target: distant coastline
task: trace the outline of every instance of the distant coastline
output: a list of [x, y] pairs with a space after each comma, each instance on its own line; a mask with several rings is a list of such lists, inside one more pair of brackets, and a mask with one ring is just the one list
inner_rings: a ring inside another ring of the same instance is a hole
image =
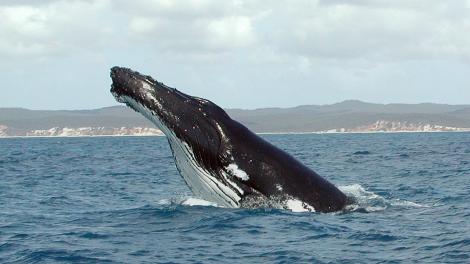
[[[435, 130], [423, 131], [405, 131], [407, 130], [399, 131], [334, 131], [324, 131], [302, 132], [258, 132], [255, 134], [264, 135], [291, 135], [326, 134], [383, 134], [416, 133], [466, 133], [470, 132], [470, 128], [466, 129], [454, 130], [439, 131]], [[37, 135], [0, 135], [0, 139], [13, 138], [70, 138], [93, 137], [166, 137], [161, 131], [157, 133], [149, 133], [121, 134], [73, 134]]]
[[[254, 132], [262, 134], [361, 133], [420, 132], [463, 132], [470, 131], [470, 105], [452, 105], [427, 103], [419, 104], [380, 104], [368, 103], [355, 100], [348, 100], [339, 103], [327, 105], [306, 105], [288, 108], [266, 108], [249, 110], [239, 109], [225, 109], [229, 116], [245, 125]], [[0, 108], [0, 137], [51, 137], [100, 136], [160, 136], [164, 135], [152, 123], [139, 114], [124, 106], [114, 106], [97, 109], [87, 110], [32, 110], [20, 108]]]

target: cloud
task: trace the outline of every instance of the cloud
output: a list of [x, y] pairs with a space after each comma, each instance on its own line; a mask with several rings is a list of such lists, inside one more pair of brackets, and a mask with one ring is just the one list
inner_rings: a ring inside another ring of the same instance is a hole
[[275, 9], [270, 15], [270, 22], [279, 25], [277, 34], [265, 36], [281, 52], [287, 52], [294, 55], [320, 59], [322, 58], [343, 60], [354, 59], [367, 59], [377, 61], [385, 61], [427, 59], [450, 57], [456, 58], [469, 57], [470, 51], [470, 35], [464, 33], [470, 31], [470, 13], [464, 1], [445, 2], [436, 0], [432, 5], [424, 1], [394, 1], [392, 6], [390, 1], [337, 1], [322, 1], [318, 4], [291, 5], [283, 9]]
[[234, 49], [247, 47], [255, 43], [256, 38], [251, 19], [243, 16], [232, 16], [220, 18], [208, 19], [195, 19], [189, 22], [174, 21], [173, 19], [144, 17], [139, 16], [130, 19], [128, 29], [131, 38], [134, 38], [141, 43], [145, 43], [164, 52], [183, 53], [193, 53], [222, 52]]
[[121, 0], [116, 0], [111, 2], [111, 6], [116, 10], [127, 14], [131, 17], [137, 16], [156, 17], [178, 20], [190, 21], [195, 19], [223, 17], [241, 11], [243, 6], [240, 1], [228, 1], [206, 0], [137, 0], [133, 1]]
[[40, 1], [32, 0], [4, 0], [0, 2], [0, 6], [22, 6], [20, 5], [27, 6], [33, 6], [46, 5], [50, 3], [58, 1], [59, 0], [44, 0]]
[[0, 81], [0, 105], [48, 108], [80, 108], [114, 104], [108, 92], [108, 70], [111, 65], [125, 65], [149, 74], [189, 93], [211, 99], [224, 106], [235, 107], [284, 106], [317, 103], [330, 103], [353, 98], [381, 102], [405, 102], [428, 101], [454, 103], [467, 103], [469, 97], [470, 25], [470, 1], [380, 0], [300, 0], [296, 1], [192, 0], [47, 0], [43, 1], [23, 0], [0, 0], [0, 67], [5, 75]]
[[[87, 51], [91, 51], [100, 47], [104, 42], [105, 37], [113, 30], [112, 26], [107, 25], [106, 17], [104, 15], [107, 1], [50, 1], [41, 5], [12, 5], [0, 7], [0, 15], [2, 19], [0, 26], [0, 56], [45, 56], [57, 54], [65, 54], [73, 52], [77, 50]], [[27, 1], [20, 1], [24, 3]]]
[[51, 1], [22, 1], [3, 1], [0, 5], [0, 15], [2, 19], [0, 26], [0, 56], [45, 56], [81, 52], [101, 52], [106, 49], [119, 48], [123, 46], [150, 49], [158, 53], [203, 55], [236, 52], [245, 53], [247, 61], [254, 57], [262, 61], [283, 61], [287, 60], [301, 61], [304, 68], [315, 60], [357, 60], [379, 62], [430, 59], [447, 59], [468, 60], [470, 55], [470, 19], [470, 1], [435, 1], [431, 4], [427, 1], [373, 1], [369, 0], [347, 1], [343, 0], [295, 1], [277, 1], [267, 5], [262, 1], [239, 1], [193, 0], [189, 1], [151, 0], [126, 1], [122, 0], [70, 1], [59, 0]]
[[135, 37], [150, 44], [164, 52], [180, 53], [213, 53], [228, 51], [234, 49], [248, 47], [256, 42], [256, 34], [253, 24], [253, 18], [246, 14], [243, 7], [236, 1], [152, 1], [145, 0], [132, 2], [126, 1], [114, 1], [114, 9], [125, 16], [129, 23], [127, 28], [131, 37]]

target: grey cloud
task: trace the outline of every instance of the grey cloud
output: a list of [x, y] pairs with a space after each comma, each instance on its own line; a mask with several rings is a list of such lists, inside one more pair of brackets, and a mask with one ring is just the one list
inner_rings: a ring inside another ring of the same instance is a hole
[[2, 24], [0, 24], [0, 55], [7, 56], [45, 56], [57, 54], [64, 54], [81, 50], [91, 51], [104, 44], [105, 38], [113, 31], [113, 27], [109, 26], [105, 12], [106, 5], [106, 1], [51, 1], [45, 6], [24, 5], [0, 7], [0, 15], [2, 18]]
[[77, 1], [19, 1], [0, 2], [0, 67], [4, 72], [0, 87], [17, 87], [3, 90], [0, 104], [5, 105], [48, 108], [78, 108], [98, 106], [116, 103], [109, 95], [107, 72], [110, 65], [125, 65], [145, 72], [191, 94], [209, 98], [225, 106], [238, 107], [282, 106], [317, 103], [331, 103], [350, 98], [383, 102], [414, 102], [418, 101], [463, 102], [469, 98], [469, 80], [468, 67], [470, 60], [470, 1], [380, 1], [301, 0], [295, 1], [221, 1], [217, 0], [159, 1], [142, 0], [138, 1], [111, 0]]
[[214, 0], [198, 1], [190, 1], [176, 0], [170, 1], [148, 0], [138, 0], [134, 1], [120, 0], [111, 1], [111, 6], [116, 10], [125, 14], [131, 17], [135, 16], [154, 17], [165, 18], [175, 20], [182, 20], [187, 22], [196, 19], [208, 19], [227, 16], [242, 11], [243, 5], [238, 3], [237, 1], [218, 1]]
[[256, 34], [252, 19], [247, 13], [248, 9], [240, 1], [157, 1], [140, 0], [131, 2], [127, 1], [116, 1], [112, 3], [114, 10], [127, 18], [128, 24], [127, 29], [130, 37], [165, 52], [194, 54], [221, 53], [231, 50], [251, 46], [256, 40]]
[[3, 0], [0, 2], [0, 6], [43, 6], [56, 2], [91, 2], [96, 0]]
[[[465, 2], [453, 2], [448, 4], [424, 5], [411, 6], [405, 3], [401, 6], [399, 1], [394, 8], [364, 8], [353, 1], [343, 5], [334, 5], [330, 2], [326, 5], [305, 5], [291, 6], [285, 9], [272, 10], [270, 22], [281, 26], [277, 35], [266, 35], [279, 51], [312, 58], [347, 59], [368, 58], [374, 60], [391, 60], [416, 59], [440, 57], [468, 57], [470, 53], [470, 37], [464, 33], [470, 31], [470, 14], [469, 9], [462, 8]], [[363, 4], [368, 4], [368, 1], [358, 1]], [[343, 3], [344, 1], [333, 1]]]
[[228, 52], [243, 49], [250, 57], [254, 51], [264, 50], [258, 57], [268, 54], [271, 61], [275, 55], [282, 59], [289, 55], [295, 60], [314, 59], [350, 60], [365, 59], [376, 61], [386, 61], [431, 58], [470, 58], [470, 52], [470, 20], [469, 1], [434, 1], [432, 5], [427, 1], [373, 1], [369, 0], [347, 1], [338, 0], [322, 1], [277, 1], [268, 5], [263, 1], [153, 1], [149, 0], [127, 1], [122, 0], [70, 1], [20, 1], [3, 1], [0, 12], [3, 19], [0, 29], [0, 53], [20, 55], [51, 54], [79, 49], [93, 51], [118, 45], [143, 46], [161, 52], [200, 54]]
[[52, 2], [60, 1], [58, 0], [46, 0], [42, 1], [28, 0], [4, 0], [0, 2], [0, 6], [15, 6], [22, 5], [35, 6], [46, 5]]

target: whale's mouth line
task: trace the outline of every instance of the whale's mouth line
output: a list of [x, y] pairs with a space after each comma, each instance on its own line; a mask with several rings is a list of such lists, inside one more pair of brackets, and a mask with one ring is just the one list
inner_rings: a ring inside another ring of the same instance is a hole
[[113, 96], [117, 102], [122, 103], [126, 103], [126, 102], [123, 97], [122, 94], [120, 94], [117, 92], [114, 84], [112, 84], [111, 89], [112, 90], [110, 90]]

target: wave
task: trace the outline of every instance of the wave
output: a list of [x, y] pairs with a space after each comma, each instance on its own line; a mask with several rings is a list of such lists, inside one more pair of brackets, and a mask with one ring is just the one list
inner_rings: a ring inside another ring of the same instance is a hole
[[367, 155], [371, 154], [371, 152], [366, 150], [361, 150], [363, 151], [357, 151], [352, 154], [354, 155]]
[[398, 199], [388, 199], [373, 192], [367, 190], [359, 184], [354, 184], [350, 185], [340, 186], [338, 188], [346, 194], [352, 203], [346, 206], [345, 211], [360, 212], [372, 212], [383, 211], [389, 208], [408, 208], [412, 207], [416, 208], [421, 207], [429, 207], [429, 206], [420, 204], [410, 201]]
[[[392, 208], [414, 208], [429, 207], [429, 206], [410, 201], [399, 199], [388, 199], [371, 191], [366, 190], [361, 184], [351, 184], [337, 187], [345, 193], [349, 200], [352, 201], [342, 212], [366, 212], [366, 213], [382, 211]], [[225, 208], [213, 202], [211, 202], [200, 198], [189, 196], [184, 196], [182, 197], [176, 197], [169, 199], [162, 199], [157, 202], [157, 205], [167, 207], [167, 206], [198, 207], [210, 207]], [[249, 206], [244, 209], [253, 209], [260, 208], [285, 210], [295, 212], [313, 212], [313, 210], [305, 210], [305, 207], [301, 210], [299, 206], [287, 206], [278, 199], [273, 199], [269, 201], [258, 201], [253, 204], [257, 206]], [[294, 200], [287, 200], [287, 202], [291, 202]]]
[[212, 202], [197, 198], [190, 197], [186, 199], [180, 204], [187, 206], [205, 206], [220, 207], [220, 206], [213, 202]]
[[156, 204], [160, 206], [189, 206], [189, 207], [193, 206], [214, 207], [218, 207], [222, 208], [224, 207], [212, 202], [200, 198], [194, 197], [182, 196], [180, 197], [176, 197], [169, 199], [163, 199], [159, 200]]

